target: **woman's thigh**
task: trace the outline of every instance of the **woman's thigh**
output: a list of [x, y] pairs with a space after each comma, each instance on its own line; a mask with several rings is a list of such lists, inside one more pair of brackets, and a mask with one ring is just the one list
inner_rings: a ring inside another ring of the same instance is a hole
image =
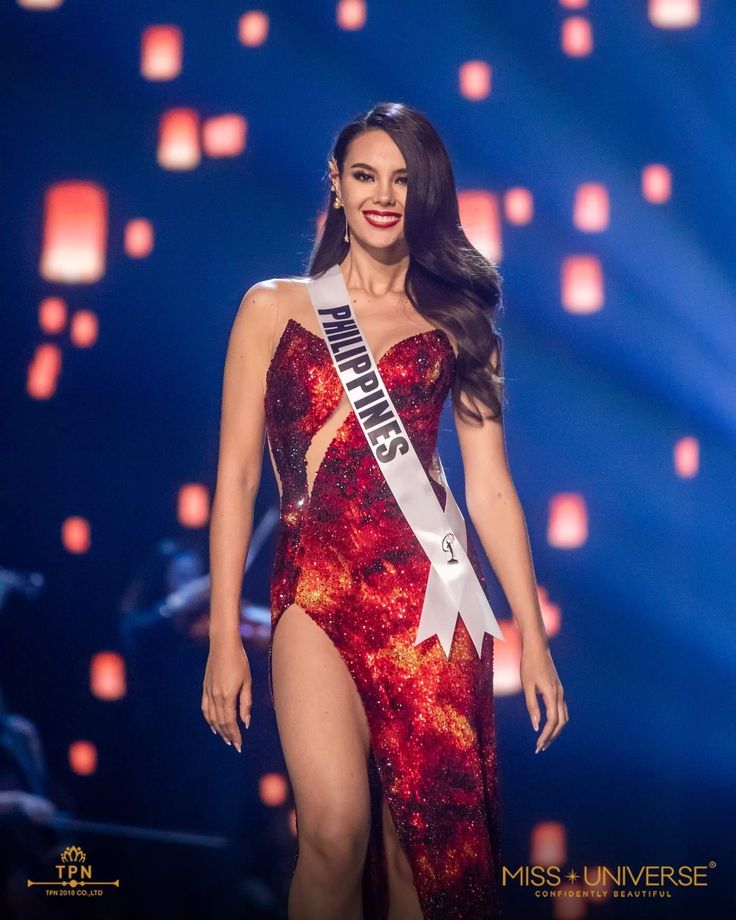
[[333, 858], [337, 849], [358, 859], [367, 847], [370, 827], [370, 793], [367, 768], [370, 745], [370, 737], [364, 708], [353, 679], [337, 649], [327, 635], [299, 605], [293, 604], [279, 617], [272, 643], [272, 675], [275, 710], [281, 743], [296, 803], [300, 846], [311, 843]]

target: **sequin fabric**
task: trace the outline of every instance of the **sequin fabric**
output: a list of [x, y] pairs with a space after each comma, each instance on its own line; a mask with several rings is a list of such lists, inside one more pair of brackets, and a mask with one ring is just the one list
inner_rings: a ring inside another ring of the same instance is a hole
[[[469, 920], [498, 917], [500, 803], [497, 773], [493, 687], [493, 638], [486, 633], [480, 659], [462, 620], [458, 618], [449, 660], [435, 635], [414, 646], [430, 563], [391, 493], [352, 409], [325, 450], [308, 496], [306, 457], [308, 445], [339, 404], [344, 391], [323, 338], [289, 318], [267, 371], [265, 402], [267, 436], [282, 488], [280, 525], [271, 583], [272, 638], [269, 647], [269, 691], [273, 702], [271, 654], [274, 631], [283, 612], [295, 602], [324, 630], [339, 652], [353, 678], [364, 705], [371, 736], [370, 774], [373, 821], [363, 880], [364, 917], [386, 918], [388, 905], [388, 880], [381, 825], [381, 792], [385, 794], [400, 841], [410, 863], [423, 914], [429, 920]], [[445, 332], [435, 328], [399, 341], [378, 360], [382, 377], [428, 476], [437, 440], [441, 413], [455, 373], [455, 354]], [[486, 585], [472, 537], [468, 540], [468, 555], [485, 590]], [[444, 508], [445, 487], [429, 477]]]

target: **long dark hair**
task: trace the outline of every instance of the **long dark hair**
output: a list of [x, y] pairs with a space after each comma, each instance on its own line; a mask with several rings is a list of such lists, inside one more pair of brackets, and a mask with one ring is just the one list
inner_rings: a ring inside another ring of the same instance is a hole
[[[447, 151], [437, 132], [422, 113], [402, 103], [380, 103], [357, 117], [339, 132], [332, 152], [342, 176], [348, 146], [359, 134], [372, 129], [382, 129], [395, 141], [407, 164], [408, 184], [404, 221], [404, 233], [410, 253], [405, 285], [406, 295], [417, 311], [453, 335], [458, 345], [455, 379], [452, 392], [453, 403], [461, 418], [482, 422], [483, 418], [499, 419], [506, 401], [502, 365], [502, 340], [494, 321], [503, 306], [501, 292], [502, 277], [496, 265], [472, 246], [461, 226], [453, 171]], [[308, 275], [317, 276], [345, 258], [350, 244], [344, 240], [344, 211], [333, 207], [336, 193], [330, 188], [325, 219], [310, 256]], [[460, 400], [463, 392], [492, 412], [486, 417], [472, 405], [468, 407]]]

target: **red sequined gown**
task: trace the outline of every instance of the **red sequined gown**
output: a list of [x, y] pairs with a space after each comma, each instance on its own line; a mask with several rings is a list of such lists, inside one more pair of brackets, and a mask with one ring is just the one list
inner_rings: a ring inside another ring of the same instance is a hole
[[[295, 602], [324, 630], [339, 652], [353, 678], [364, 705], [371, 736], [369, 771], [373, 820], [363, 880], [365, 918], [385, 918], [389, 901], [381, 819], [381, 792], [385, 793], [400, 841], [410, 863], [424, 917], [433, 920], [469, 920], [499, 917], [499, 801], [493, 692], [493, 637], [485, 634], [480, 660], [462, 619], [458, 618], [449, 661], [435, 635], [414, 646], [430, 564], [388, 487], [352, 408], [324, 453], [308, 495], [306, 453], [312, 439], [339, 405], [344, 391], [323, 338], [293, 319], [288, 319], [267, 372], [265, 402], [267, 439], [281, 486], [281, 520], [271, 587], [272, 638], [281, 614]], [[401, 340], [379, 358], [379, 369], [417, 453], [429, 476], [441, 414], [455, 373], [455, 356], [448, 335], [436, 328]], [[471, 537], [467, 553], [485, 589], [486, 584]], [[430, 476], [443, 508], [446, 490]], [[273, 702], [271, 648], [269, 644], [269, 691]]]

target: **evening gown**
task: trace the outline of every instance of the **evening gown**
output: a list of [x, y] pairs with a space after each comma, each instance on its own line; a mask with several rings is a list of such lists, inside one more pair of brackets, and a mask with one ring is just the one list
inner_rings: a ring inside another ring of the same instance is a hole
[[[480, 658], [461, 618], [457, 619], [449, 660], [435, 634], [415, 647], [414, 643], [431, 565], [389, 488], [346, 397], [324, 338], [291, 317], [281, 333], [266, 374], [265, 402], [267, 442], [281, 492], [280, 523], [271, 581], [271, 640], [268, 651], [269, 692], [273, 703], [271, 647], [280, 615], [293, 603], [297, 603], [333, 642], [354, 681], [365, 709], [372, 742], [368, 767], [373, 822], [361, 886], [365, 918], [385, 918], [388, 906], [388, 880], [382, 831], [381, 794], [385, 794], [399, 839], [410, 864], [423, 916], [429, 920], [469, 920], [499, 917], [500, 811], [493, 690], [493, 636], [485, 633]], [[431, 475], [442, 410], [454, 379], [456, 358], [448, 334], [436, 328], [397, 341], [377, 361], [383, 380], [443, 508], [446, 496], [444, 487]], [[309, 457], [311, 490], [307, 478], [307, 452], [311, 442], [333, 413], [340, 426], [316, 459]], [[487, 587], [470, 531], [467, 554], [486, 594]]]

